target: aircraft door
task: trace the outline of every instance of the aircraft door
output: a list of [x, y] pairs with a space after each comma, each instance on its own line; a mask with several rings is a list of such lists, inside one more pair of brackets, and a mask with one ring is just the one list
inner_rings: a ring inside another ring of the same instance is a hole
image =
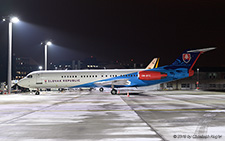
[[36, 78], [36, 84], [38, 85], [42, 85], [43, 83], [42, 74], [41, 73], [37, 73]]

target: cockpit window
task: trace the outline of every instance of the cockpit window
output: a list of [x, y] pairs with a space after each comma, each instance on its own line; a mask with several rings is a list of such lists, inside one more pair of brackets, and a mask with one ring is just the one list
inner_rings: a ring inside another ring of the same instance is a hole
[[30, 76], [27, 76], [27, 78], [32, 78], [32, 75], [28, 75]]

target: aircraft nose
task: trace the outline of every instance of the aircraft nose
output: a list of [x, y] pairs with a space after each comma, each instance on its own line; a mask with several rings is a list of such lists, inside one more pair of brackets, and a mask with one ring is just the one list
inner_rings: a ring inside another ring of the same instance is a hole
[[20, 79], [17, 83], [18, 85], [22, 87], [22, 84], [21, 86], [22, 82]]
[[24, 79], [22, 79], [18, 81], [17, 84], [21, 87], [26, 87]]

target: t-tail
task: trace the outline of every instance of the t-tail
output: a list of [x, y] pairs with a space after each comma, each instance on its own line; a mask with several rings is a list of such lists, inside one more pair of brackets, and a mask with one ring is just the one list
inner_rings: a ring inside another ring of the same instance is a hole
[[193, 76], [194, 75], [194, 71], [192, 69], [199, 57], [199, 56], [205, 52], [212, 50], [216, 49], [214, 48], [216, 47], [213, 47], [209, 48], [200, 49], [192, 50], [187, 50], [182, 53], [171, 65], [167, 66], [167, 68], [172, 69], [183, 68], [187, 68], [189, 73], [189, 76]]

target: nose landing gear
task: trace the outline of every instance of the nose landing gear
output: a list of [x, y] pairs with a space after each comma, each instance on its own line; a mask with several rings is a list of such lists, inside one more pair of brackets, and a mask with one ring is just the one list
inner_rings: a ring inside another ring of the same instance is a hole
[[103, 92], [104, 90], [104, 88], [102, 87], [98, 89], [100, 90], [98, 91]]

